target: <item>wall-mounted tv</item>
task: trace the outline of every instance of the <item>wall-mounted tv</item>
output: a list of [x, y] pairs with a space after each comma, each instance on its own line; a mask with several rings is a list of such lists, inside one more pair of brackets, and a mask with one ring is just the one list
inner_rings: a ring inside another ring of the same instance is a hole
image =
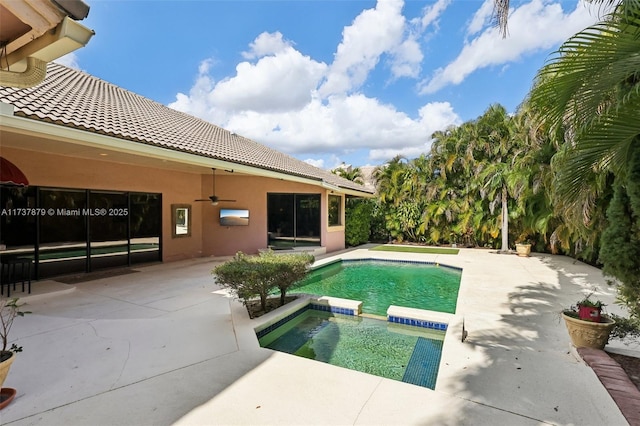
[[220, 209], [220, 226], [244, 226], [249, 225], [249, 210], [245, 209]]

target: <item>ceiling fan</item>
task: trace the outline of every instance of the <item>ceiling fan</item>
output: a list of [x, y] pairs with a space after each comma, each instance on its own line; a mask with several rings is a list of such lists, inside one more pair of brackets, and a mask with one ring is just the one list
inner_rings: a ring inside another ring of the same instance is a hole
[[236, 200], [224, 199], [220, 199], [216, 194], [215, 196], [216, 189], [216, 185], [215, 168], [212, 168], [212, 173], [213, 191], [213, 195], [212, 195], [205, 199], [197, 199], [194, 201], [199, 202], [206, 201], [211, 202], [212, 205], [216, 205], [220, 202], [236, 202]]

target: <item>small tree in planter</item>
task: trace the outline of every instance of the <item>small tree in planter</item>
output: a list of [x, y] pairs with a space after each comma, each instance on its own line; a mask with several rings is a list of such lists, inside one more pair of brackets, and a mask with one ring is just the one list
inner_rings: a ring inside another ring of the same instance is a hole
[[280, 306], [284, 305], [287, 291], [292, 285], [303, 278], [308, 272], [310, 264], [314, 261], [314, 256], [307, 254], [287, 254], [279, 255], [270, 250], [255, 256], [248, 256], [241, 252], [237, 253], [233, 259], [218, 266], [212, 271], [218, 284], [233, 291], [246, 305], [248, 300], [259, 295], [262, 310], [267, 311], [267, 299], [270, 293], [277, 288], [280, 290]]
[[[15, 359], [15, 353], [21, 352], [22, 348], [14, 343], [8, 348], [9, 334], [15, 318], [30, 313], [19, 309], [24, 305], [18, 303], [18, 298], [11, 299], [5, 298], [0, 298], [0, 339], [2, 346], [0, 353], [0, 389], [8, 374], [11, 365]], [[11, 389], [14, 393], [5, 397], [4, 392], [0, 397], [0, 409], [8, 404], [15, 394], [15, 390]]]
[[305, 253], [295, 254], [276, 254], [270, 250], [260, 254], [258, 263], [274, 265], [273, 270], [273, 278], [275, 285], [280, 291], [280, 306], [285, 305], [286, 292], [295, 284], [304, 278], [309, 273], [309, 267], [315, 260], [313, 256]]
[[17, 346], [15, 343], [8, 349], [9, 334], [16, 317], [31, 313], [27, 311], [21, 311], [20, 308], [25, 304], [18, 304], [18, 298], [9, 299], [7, 298], [0, 298], [0, 340], [2, 344], [2, 348], [0, 351], [0, 362], [4, 361], [12, 356], [12, 353], [22, 352], [22, 347]]

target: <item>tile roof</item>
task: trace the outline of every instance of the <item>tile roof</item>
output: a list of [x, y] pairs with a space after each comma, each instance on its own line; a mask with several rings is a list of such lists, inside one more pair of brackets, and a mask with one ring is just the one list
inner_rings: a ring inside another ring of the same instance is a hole
[[15, 115], [135, 142], [263, 169], [325, 182], [343, 188], [371, 194], [371, 189], [345, 179], [229, 131], [203, 120], [178, 111], [88, 74], [54, 63], [49, 63], [46, 79], [39, 85], [32, 88], [20, 89], [0, 86], [0, 101], [11, 104], [15, 107]]

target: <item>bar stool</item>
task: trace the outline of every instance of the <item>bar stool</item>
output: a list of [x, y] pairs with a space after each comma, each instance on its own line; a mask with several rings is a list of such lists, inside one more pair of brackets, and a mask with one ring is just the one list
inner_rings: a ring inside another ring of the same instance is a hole
[[22, 285], [22, 292], [25, 292], [25, 283], [28, 283], [28, 293], [31, 294], [31, 268], [32, 260], [28, 258], [11, 258], [3, 260], [1, 267], [2, 284], [0, 284], [0, 294], [4, 294], [4, 284], [7, 283], [7, 297], [10, 297], [11, 285], [13, 285], [13, 290], [15, 291], [17, 283], [20, 281]]

